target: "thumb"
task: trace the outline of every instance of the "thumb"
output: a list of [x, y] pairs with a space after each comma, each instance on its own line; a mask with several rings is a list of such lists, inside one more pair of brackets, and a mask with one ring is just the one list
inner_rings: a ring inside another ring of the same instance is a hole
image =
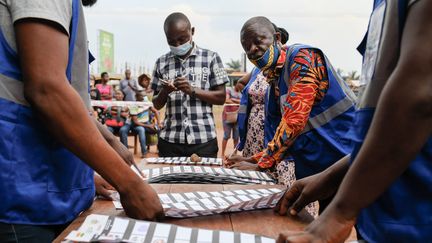
[[113, 198], [111, 196], [111, 191], [109, 190], [104, 186], [100, 186], [97, 191], [98, 194], [103, 197], [109, 200], [113, 200]]

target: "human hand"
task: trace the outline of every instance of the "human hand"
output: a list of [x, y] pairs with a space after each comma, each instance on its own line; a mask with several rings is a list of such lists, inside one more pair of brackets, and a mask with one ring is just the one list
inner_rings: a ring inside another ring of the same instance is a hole
[[131, 185], [126, 187], [125, 191], [119, 191], [120, 196], [120, 200], [123, 207], [127, 216], [132, 218], [144, 220], [157, 220], [163, 218], [164, 214], [163, 209], [158, 196], [152, 187], [141, 179], [137, 177], [138, 179]]
[[331, 184], [331, 178], [327, 178], [327, 174], [323, 173], [319, 173], [296, 181], [294, 183], [285, 193], [276, 206], [274, 210], [281, 215], [285, 215], [289, 212], [291, 215], [295, 215], [301, 211], [305, 206], [312, 202], [329, 198], [336, 193], [337, 189], [337, 185]]
[[179, 77], [174, 80], [174, 85], [177, 89], [182, 91], [184, 93], [188, 95], [191, 95], [193, 91], [193, 87], [190, 84], [187, 78], [185, 77]]
[[320, 216], [307, 227], [304, 232], [285, 232], [280, 234], [277, 240], [277, 243], [324, 243], [328, 242], [337, 243], [343, 243], [348, 238], [355, 223], [355, 219], [347, 219], [343, 217], [337, 213], [333, 213], [329, 212], [324, 214]]
[[174, 86], [174, 82], [173, 81], [169, 81], [161, 79], [160, 80], [160, 81], [162, 85], [162, 89], [168, 93], [169, 95], [172, 92], [177, 90], [178, 89]]
[[253, 161], [252, 158], [248, 157], [244, 157], [240, 155], [233, 155], [229, 157], [225, 157], [224, 164], [224, 166], [228, 167], [236, 163], [244, 161], [248, 162], [252, 162]]
[[228, 167], [231, 169], [245, 170], [258, 171], [259, 169], [259, 168], [257, 164], [252, 163], [244, 161], [239, 162], [235, 163], [232, 165]]
[[94, 174], [94, 180], [96, 192], [96, 195], [101, 196], [109, 200], [113, 200], [111, 197], [111, 191], [116, 189], [109, 184], [109, 183], [100, 176], [96, 174]]
[[235, 86], [235, 90], [238, 92], [240, 92], [244, 89], [245, 85], [243, 83], [239, 82], [237, 82], [237, 84]]

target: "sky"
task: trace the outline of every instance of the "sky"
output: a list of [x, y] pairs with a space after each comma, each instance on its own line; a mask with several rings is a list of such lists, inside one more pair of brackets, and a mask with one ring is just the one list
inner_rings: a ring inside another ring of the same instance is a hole
[[[93, 7], [84, 9], [85, 13], [90, 50], [97, 56], [97, 34], [99, 29], [113, 33], [115, 41], [115, 63], [118, 71], [123, 70], [127, 61], [136, 76], [139, 66], [144, 66], [147, 72], [151, 71], [157, 58], [170, 51], [163, 30], [163, 22], [168, 15], [173, 12], [182, 12], [188, 16], [195, 29], [195, 34], [193, 39], [198, 46], [218, 52], [224, 63], [240, 59], [243, 50], [240, 43], [240, 30], [243, 24], [250, 18], [256, 16], [265, 16], [277, 25], [286, 29], [291, 36], [287, 44], [301, 43], [310, 45], [320, 48], [327, 56], [335, 68], [340, 68], [346, 72], [361, 70], [361, 57], [356, 50], [365, 33], [372, 8], [372, 0], [280, 0], [191, 0], [187, 1], [165, 0], [146, 1], [142, 0], [99, 0]], [[93, 65], [92, 71], [97, 72], [97, 66]], [[249, 62], [248, 71], [253, 67]]]

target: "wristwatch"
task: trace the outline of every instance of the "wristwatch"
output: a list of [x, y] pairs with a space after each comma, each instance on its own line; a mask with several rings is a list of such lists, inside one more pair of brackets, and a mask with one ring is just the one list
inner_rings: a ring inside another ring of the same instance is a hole
[[195, 98], [196, 92], [195, 91], [195, 87], [192, 87], [192, 91], [190, 95], [191, 98]]

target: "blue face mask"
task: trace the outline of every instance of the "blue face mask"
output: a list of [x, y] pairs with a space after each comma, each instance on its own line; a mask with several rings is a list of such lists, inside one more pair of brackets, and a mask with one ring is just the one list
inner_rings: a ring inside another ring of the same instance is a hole
[[274, 41], [274, 42], [266, 51], [260, 58], [253, 60], [249, 59], [254, 65], [262, 71], [264, 71], [275, 67], [280, 54], [280, 50], [279, 49], [276, 41]]
[[177, 46], [169, 46], [172, 53], [177, 56], [183, 56], [187, 54], [193, 46], [191, 42], [192, 41], [187, 41], [187, 42], [181, 45]]

